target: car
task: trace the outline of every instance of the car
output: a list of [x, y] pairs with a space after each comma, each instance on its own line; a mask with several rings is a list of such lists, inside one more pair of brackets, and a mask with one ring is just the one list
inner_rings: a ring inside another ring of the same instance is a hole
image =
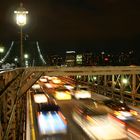
[[41, 93], [37, 94], [37, 93], [33, 95], [34, 99], [34, 101], [37, 105], [38, 104], [48, 103], [48, 99], [45, 95], [44, 93], [39, 94]]
[[53, 95], [55, 99], [60, 100], [71, 100], [72, 96], [71, 98], [71, 92], [67, 89], [63, 87], [57, 87], [59, 88], [55, 88], [54, 91]]
[[37, 110], [37, 112], [41, 112], [52, 111], [56, 111], [56, 112], [60, 111], [60, 107], [59, 106], [54, 99], [50, 97], [45, 94], [39, 94], [41, 93], [37, 94], [34, 94], [34, 98], [35, 106]]
[[63, 114], [62, 114], [61, 110], [59, 106], [53, 98], [50, 98], [48, 97], [44, 94], [35, 94], [34, 97], [34, 102], [36, 111], [37, 127], [39, 131], [39, 136], [42, 138], [46, 137], [46, 136], [58, 134], [66, 134], [67, 132], [68, 127], [67, 125], [67, 121]]
[[52, 83], [57, 84], [61, 84], [62, 81], [58, 78], [56, 77], [52, 79]]
[[124, 125], [123, 125], [119, 122], [114, 120], [113, 117], [109, 117], [111, 116], [106, 109], [105, 106], [97, 104], [93, 104], [89, 105], [85, 104], [79, 104], [75, 106], [73, 111], [72, 113], [72, 117], [73, 119], [83, 130], [91, 139], [108, 140], [122, 140], [127, 139], [127, 135], [126, 134]]
[[59, 87], [60, 85], [52, 83], [52, 82], [48, 83], [46, 83], [45, 82], [44, 87], [48, 89], [53, 89]]
[[37, 117], [37, 121], [39, 133], [40, 137], [45, 138], [48, 136], [50, 136], [60, 134], [67, 134], [68, 129], [67, 122], [66, 118], [64, 116], [61, 111], [58, 112], [54, 111], [51, 111], [47, 112], [38, 112]]
[[47, 78], [46, 78], [43, 76], [41, 76], [39, 80], [39, 81], [43, 83], [47, 83], [48, 82]]
[[114, 99], [107, 99], [99, 102], [99, 103], [103, 104], [108, 108], [109, 112], [112, 112], [112, 114], [121, 120], [124, 120], [125, 121], [133, 119], [133, 116], [137, 116], [138, 115], [137, 111], [136, 111], [132, 109], [124, 102], [120, 100]]
[[133, 140], [139, 140], [140, 138], [140, 119], [136, 119], [132, 121], [128, 121], [126, 124], [126, 130], [128, 137], [129, 137]]
[[42, 88], [36, 88], [38, 89], [34, 89], [34, 94], [44, 94], [44, 92]]
[[75, 86], [71, 84], [67, 83], [65, 83], [64, 85], [65, 89], [66, 87], [67, 89], [72, 91], [73, 90]]
[[40, 87], [39, 83], [34, 83], [36, 84], [32, 85], [32, 89], [39, 89], [41, 86]]
[[91, 98], [91, 91], [88, 86], [83, 86], [79, 85], [75, 87], [73, 91], [73, 96], [77, 99], [82, 99]]

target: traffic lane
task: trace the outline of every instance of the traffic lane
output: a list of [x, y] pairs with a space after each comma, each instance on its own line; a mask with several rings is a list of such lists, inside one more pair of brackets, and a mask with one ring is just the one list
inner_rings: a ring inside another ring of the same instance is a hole
[[75, 139], [82, 140], [90, 140], [89, 138], [77, 124], [73, 121], [72, 116], [72, 111], [74, 106], [80, 102], [82, 101], [73, 99], [71, 100], [67, 100], [61, 101], [63, 100], [59, 101], [57, 99], [57, 102], [61, 109], [62, 113], [66, 118], [68, 125], [68, 130], [66, 134], [62, 134], [48, 135], [40, 136], [40, 138], [38, 139], [43, 140], [77, 140]]
[[77, 100], [73, 99], [72, 100], [66, 101], [57, 101], [57, 103], [58, 103], [60, 107], [62, 112], [66, 118], [68, 123], [68, 133], [66, 135], [67, 140], [77, 140], [75, 139], [82, 140], [90, 140], [90, 138], [85, 134], [87, 133], [84, 133], [82, 129], [73, 121], [72, 116], [72, 111], [74, 106], [80, 102], [81, 102], [81, 100]]

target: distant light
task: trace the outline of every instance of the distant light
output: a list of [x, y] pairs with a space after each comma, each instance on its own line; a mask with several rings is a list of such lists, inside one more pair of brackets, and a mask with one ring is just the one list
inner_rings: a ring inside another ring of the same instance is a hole
[[105, 56], [104, 60], [107, 61], [110, 59], [106, 57]]
[[105, 52], [101, 52], [102, 55], [106, 53]]
[[128, 80], [124, 78], [123, 80], [122, 78], [122, 83], [125, 84], [129, 83], [128, 82]]
[[3, 53], [4, 52], [4, 48], [2, 47], [0, 47], [0, 53]]
[[18, 60], [18, 58], [14, 58], [14, 61], [17, 62]]
[[82, 57], [82, 54], [78, 54], [80, 55], [76, 55], [76, 59], [82, 59], [83, 55]]
[[92, 78], [95, 80], [97, 80], [97, 77], [95, 76]]
[[75, 53], [75, 51], [66, 51], [66, 53]]
[[24, 58], [26, 59], [30, 57], [29, 56], [28, 54], [24, 54]]

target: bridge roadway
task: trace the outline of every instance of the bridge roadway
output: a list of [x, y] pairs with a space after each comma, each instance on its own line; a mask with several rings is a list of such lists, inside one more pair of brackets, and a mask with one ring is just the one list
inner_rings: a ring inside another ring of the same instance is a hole
[[[44, 140], [73, 140], [77, 139], [84, 140], [90, 140], [90, 139], [77, 124], [73, 121], [72, 117], [72, 113], [74, 106], [80, 103], [86, 103], [90, 101], [86, 100], [77, 100], [73, 98], [72, 100], [68, 100], [62, 101], [57, 100], [57, 102], [61, 108], [61, 110], [64, 116], [66, 117], [68, 126], [68, 132], [66, 134], [52, 135], [44, 135], [43, 138], [40, 137], [38, 133], [39, 133], [38, 127], [36, 121], [37, 117], [33, 110], [34, 110], [32, 106], [31, 105], [28, 111], [28, 114], [30, 114], [29, 121], [27, 122], [30, 122], [26, 124], [28, 128], [30, 128], [27, 132], [28, 140], [32, 139], [33, 140], [39, 140], [37, 139]], [[93, 92], [92, 94], [92, 98], [96, 100], [100, 100], [100, 101], [105, 99], [109, 99], [108, 97], [98, 94], [97, 94]], [[137, 121], [135, 125], [134, 122], [130, 123], [129, 121], [129, 125], [137, 127]], [[28, 103], [30, 103], [34, 104], [34, 101], [29, 98], [28, 97], [29, 101]], [[131, 140], [136, 140], [140, 138], [134, 138], [135, 136], [134, 134], [132, 139], [131, 137]], [[138, 111], [140, 112], [140, 110], [138, 107], [137, 110]], [[49, 91], [47, 93], [51, 94]], [[32, 94], [28, 94], [29, 96]], [[42, 124], [41, 124], [42, 126], [44, 125]]]
[[[43, 75], [56, 76], [72, 76], [73, 78], [77, 78], [77, 76], [81, 76], [81, 80], [88, 81], [94, 85], [93, 76], [97, 76], [96, 84], [105, 87], [107, 87], [108, 83], [108, 81], [111, 82], [111, 89], [115, 88], [114, 87], [114, 82], [118, 83], [120, 87], [120, 92], [121, 90], [120, 96], [123, 97], [123, 94], [125, 90], [126, 90], [124, 86], [121, 82], [121, 78], [124, 77], [129, 79], [129, 90], [130, 94], [131, 102], [136, 105], [137, 101], [139, 98], [140, 76], [139, 78], [140, 72], [140, 67], [138, 66], [104, 66], [106, 67], [101, 66], [95, 67], [97, 66], [94, 66], [90, 67], [38, 67], [18, 68], [14, 69], [4, 70], [0, 72], [0, 139], [5, 140], [13, 140], [20, 137], [20, 139], [25, 139], [26, 119], [26, 107], [27, 97], [25, 93], [29, 90], [34, 83]], [[111, 90], [113, 96], [113, 90]]]
[[[90, 140], [89, 138], [82, 130], [78, 125], [76, 125], [72, 118], [72, 113], [71, 115], [74, 106], [79, 102], [74, 99], [66, 101], [57, 101], [57, 102], [61, 108], [61, 110], [63, 114], [66, 118], [68, 127], [67, 132], [66, 134], [62, 134], [48, 135], [50, 136], [46, 135], [42, 136], [39, 134], [38, 126], [37, 124], [39, 123], [36, 123], [37, 117], [36, 113], [35, 113], [33, 108], [32, 107], [31, 105], [28, 111], [28, 114], [30, 114], [29, 121], [28, 119], [28, 124], [26, 124], [29, 129], [30, 126], [31, 130], [30, 128], [31, 131], [28, 131], [27, 129], [27, 134], [28, 140], [39, 140], [37, 139], [42, 140], [73, 140], [77, 139], [82, 140]], [[33, 104], [34, 101], [31, 101], [29, 102]], [[29, 99], [31, 99], [30, 97]], [[42, 123], [41, 125], [43, 125]]]

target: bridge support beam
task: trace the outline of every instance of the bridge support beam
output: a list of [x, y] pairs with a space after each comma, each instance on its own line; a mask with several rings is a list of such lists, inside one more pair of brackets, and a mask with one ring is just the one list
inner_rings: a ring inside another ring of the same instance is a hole
[[4, 84], [2, 88], [0, 96], [0, 105], [1, 103], [0, 110], [0, 138], [3, 140], [16, 140], [14, 139], [22, 140], [23, 138], [23, 125], [26, 120], [25, 116], [26, 104], [26, 98], [25, 94], [31, 87], [41, 76], [44, 73], [42, 72], [32, 72], [24, 70], [19, 73], [10, 73], [10, 76], [6, 75], [4, 79]]
[[[123, 98], [126, 100], [128, 99], [134, 104], [140, 103], [140, 71], [140, 67], [74, 67], [70, 68], [64, 67], [65, 68], [57, 67], [28, 67], [30, 68], [17, 69], [11, 70], [6, 72], [0, 73], [0, 124], [0, 139], [5, 140], [12, 140], [16, 139], [19, 135], [18, 134], [19, 131], [15, 128], [19, 128], [20, 124], [24, 123], [21, 121], [19, 121], [24, 111], [24, 106], [22, 104], [27, 105], [23, 103], [25, 98], [23, 97], [26, 93], [37, 80], [44, 74], [50, 76], [77, 76], [81, 77], [87, 81], [88, 81], [88, 76], [97, 76], [96, 83], [97, 84], [94, 83], [93, 85], [98, 92], [96, 93], [103, 93], [103, 89], [111, 98], [113, 91], [113, 97], [116, 98]], [[121, 77], [123, 76], [129, 79], [128, 86], [127, 84], [124, 88], [121, 82]], [[106, 75], [108, 78], [111, 74], [112, 78], [112, 82], [111, 80], [112, 85], [110, 88], [108, 85], [108, 79], [104, 77]], [[24, 130], [20, 129], [20, 134]], [[106, 86], [105, 90], [104, 86]], [[139, 100], [135, 100], [138, 98]], [[80, 81], [82, 80], [81, 78]]]
[[132, 94], [131, 92], [132, 96], [132, 104], [135, 105], [136, 104], [135, 100], [136, 92], [136, 75], [134, 73], [132, 76]]

